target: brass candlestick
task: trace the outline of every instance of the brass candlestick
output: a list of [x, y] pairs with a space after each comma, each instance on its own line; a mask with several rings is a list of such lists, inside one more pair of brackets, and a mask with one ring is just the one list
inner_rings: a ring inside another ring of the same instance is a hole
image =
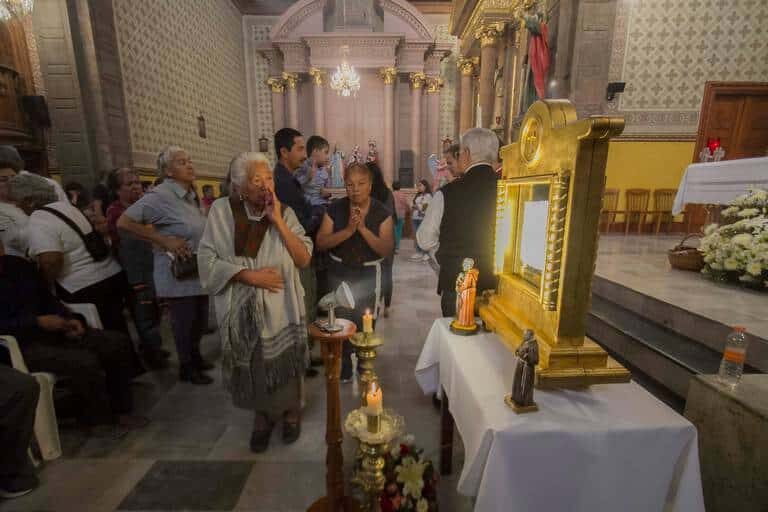
[[383, 344], [383, 339], [374, 333], [357, 333], [351, 337], [350, 341], [356, 352], [358, 360], [358, 372], [360, 381], [361, 397], [361, 405], [366, 406], [365, 394], [372, 382], [378, 382], [378, 378], [375, 372], [374, 366], [374, 362], [377, 356], [377, 351]]
[[345, 422], [345, 431], [359, 441], [359, 452], [363, 455], [353, 477], [352, 482], [359, 485], [366, 497], [364, 508], [371, 512], [380, 512], [380, 497], [386, 483], [384, 472], [385, 462], [384, 455], [388, 449], [391, 442], [402, 435], [405, 420], [391, 411], [385, 410], [378, 416], [379, 420], [378, 431], [373, 433], [368, 430], [368, 416], [362, 407], [349, 413]]

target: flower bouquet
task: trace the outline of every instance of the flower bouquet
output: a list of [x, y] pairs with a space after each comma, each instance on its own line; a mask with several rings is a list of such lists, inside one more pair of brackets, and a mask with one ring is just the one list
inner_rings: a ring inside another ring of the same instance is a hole
[[706, 227], [699, 249], [703, 256], [705, 265], [701, 271], [716, 280], [739, 282], [745, 286], [764, 291], [768, 286], [768, 190], [754, 189], [732, 201], [729, 207], [721, 212], [722, 217], [733, 222], [723, 225], [711, 224]]
[[385, 456], [385, 466], [384, 471], [386, 479], [385, 487], [380, 499], [380, 503], [382, 512], [404, 511], [433, 512], [438, 510], [437, 499], [437, 474], [431, 461], [424, 458], [422, 449], [415, 447], [413, 435], [408, 435]]

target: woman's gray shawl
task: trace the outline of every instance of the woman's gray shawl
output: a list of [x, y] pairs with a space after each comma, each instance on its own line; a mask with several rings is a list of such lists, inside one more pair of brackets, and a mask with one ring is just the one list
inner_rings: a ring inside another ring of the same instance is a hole
[[[289, 379], [303, 375], [308, 355], [304, 295], [298, 271], [278, 231], [272, 226], [268, 229], [256, 258], [241, 257], [234, 254], [234, 220], [228, 197], [214, 202], [209, 212], [208, 220], [198, 250], [198, 264], [202, 286], [213, 297], [222, 345], [223, 357], [223, 374], [225, 386], [233, 393], [236, 403], [254, 394], [261, 394], [252, 387], [260, 384], [254, 382], [253, 355], [256, 349], [261, 349], [264, 366], [263, 371], [255, 370], [264, 375], [266, 390], [269, 394]], [[274, 293], [264, 289], [252, 287], [233, 280], [234, 276], [243, 269], [260, 269], [273, 266], [283, 275], [284, 289]], [[301, 238], [311, 255], [313, 245], [292, 210], [284, 205], [283, 217], [291, 231]]]

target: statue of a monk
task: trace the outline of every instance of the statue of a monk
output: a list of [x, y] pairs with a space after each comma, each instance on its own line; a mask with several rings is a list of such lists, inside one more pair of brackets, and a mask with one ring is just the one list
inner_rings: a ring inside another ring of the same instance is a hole
[[456, 299], [456, 317], [451, 324], [452, 331], [461, 334], [472, 334], [476, 333], [478, 329], [475, 320], [475, 310], [476, 291], [479, 275], [479, 271], [474, 267], [475, 263], [472, 258], [464, 258], [462, 265], [462, 272], [457, 276], [456, 285], [457, 298]]
[[533, 394], [535, 375], [535, 368], [539, 361], [539, 352], [538, 343], [532, 330], [525, 330], [523, 334], [523, 340], [515, 353], [518, 359], [513, 381], [512, 394], [512, 400], [515, 406], [522, 408], [534, 406]]

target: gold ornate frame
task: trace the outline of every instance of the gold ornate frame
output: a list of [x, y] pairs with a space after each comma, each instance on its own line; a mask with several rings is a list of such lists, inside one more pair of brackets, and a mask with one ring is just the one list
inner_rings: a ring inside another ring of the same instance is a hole
[[[630, 379], [629, 372], [612, 360], [600, 346], [585, 336], [586, 316], [589, 312], [592, 280], [597, 251], [598, 229], [609, 140], [623, 131], [624, 119], [596, 116], [578, 121], [574, 106], [566, 100], [543, 100], [531, 106], [522, 122], [520, 140], [502, 148], [503, 176], [498, 185], [495, 259], [499, 283], [496, 293], [489, 295], [480, 307], [480, 314], [487, 327], [496, 332], [513, 351], [518, 346], [524, 329], [533, 329], [540, 343], [540, 361], [536, 383], [541, 387], [572, 387], [605, 382], [624, 382]], [[519, 190], [523, 185], [549, 183], [549, 207], [546, 228], [545, 264], [538, 289], [522, 277], [508, 271], [510, 258], [517, 257], [520, 240], [519, 220], [507, 212], [520, 210]]]

